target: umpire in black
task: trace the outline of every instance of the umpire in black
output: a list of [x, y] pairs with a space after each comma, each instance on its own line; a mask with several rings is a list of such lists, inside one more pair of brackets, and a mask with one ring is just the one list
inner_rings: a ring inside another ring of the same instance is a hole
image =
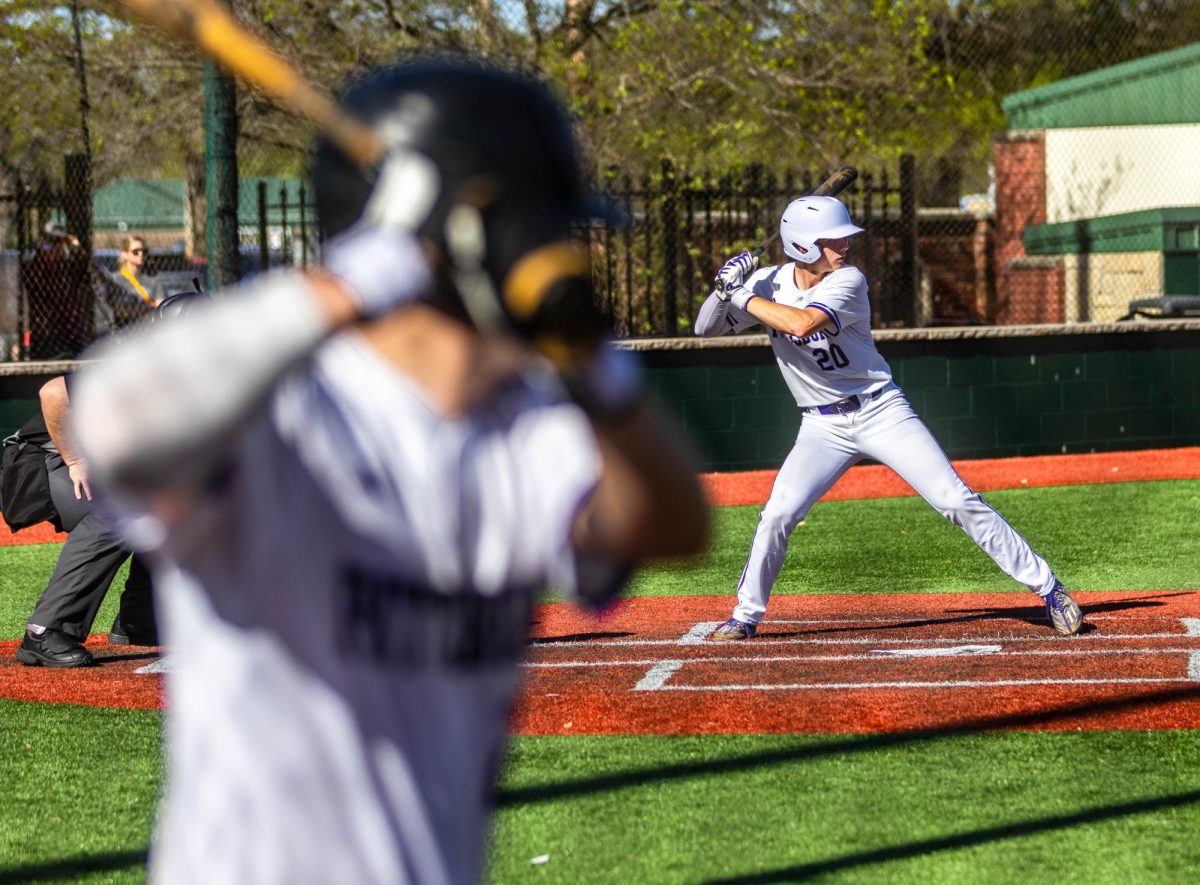
[[[23, 665], [69, 668], [93, 664], [92, 654], [83, 646], [104, 597], [123, 562], [132, 554], [117, 538], [103, 510], [92, 498], [86, 462], [71, 449], [65, 431], [69, 405], [69, 378], [60, 376], [44, 384], [38, 395], [53, 448], [47, 448], [46, 462], [51, 496], [68, 537], [49, 582], [39, 598], [27, 622], [24, 638], [15, 655]], [[107, 639], [112, 644], [157, 645], [149, 571], [137, 555], [133, 555], [118, 614]]]

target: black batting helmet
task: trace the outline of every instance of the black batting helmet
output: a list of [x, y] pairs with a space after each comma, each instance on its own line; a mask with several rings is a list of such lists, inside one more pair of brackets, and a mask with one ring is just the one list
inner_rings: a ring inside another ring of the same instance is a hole
[[[382, 125], [401, 108], [419, 107], [420, 113], [406, 113], [405, 146], [430, 158], [438, 170], [440, 190], [434, 208], [418, 232], [438, 246], [447, 259], [453, 287], [470, 320], [478, 327], [503, 326], [525, 337], [553, 357], [566, 360], [593, 345], [604, 329], [593, 304], [590, 265], [586, 248], [571, 234], [580, 221], [612, 214], [585, 186], [571, 125], [553, 94], [538, 81], [463, 58], [440, 57], [414, 60], [378, 70], [352, 83], [341, 97], [343, 105], [370, 124]], [[323, 237], [330, 238], [351, 226], [362, 216], [374, 186], [373, 170], [363, 170], [330, 141], [320, 141], [313, 155], [312, 176]]]

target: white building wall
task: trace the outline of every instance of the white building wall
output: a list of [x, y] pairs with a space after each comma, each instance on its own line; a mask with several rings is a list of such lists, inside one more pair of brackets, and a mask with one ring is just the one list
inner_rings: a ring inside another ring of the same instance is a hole
[[[1086, 256], [1063, 255], [1065, 274], [1065, 318], [1067, 322], [1087, 321], [1098, 322], [1113, 322], [1124, 316], [1131, 301], [1143, 298], [1159, 297], [1162, 293], [1162, 255], [1157, 252], [1140, 252], [1136, 253], [1097, 253]], [[1086, 271], [1086, 316], [1080, 309], [1080, 275]]]
[[1200, 124], [1050, 129], [1045, 131], [1047, 191], [1047, 220], [1052, 223], [1165, 207], [1200, 206], [1200, 175], [1196, 174], [1197, 159], [1200, 155]]

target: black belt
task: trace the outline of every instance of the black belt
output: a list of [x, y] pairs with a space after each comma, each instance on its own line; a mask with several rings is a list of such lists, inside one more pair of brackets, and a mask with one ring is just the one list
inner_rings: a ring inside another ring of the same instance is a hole
[[849, 414], [859, 410], [865, 401], [877, 398], [883, 391], [879, 390], [869, 394], [860, 395], [853, 395], [845, 399], [826, 405], [810, 407], [805, 411], [814, 412], [826, 415], [837, 414]]

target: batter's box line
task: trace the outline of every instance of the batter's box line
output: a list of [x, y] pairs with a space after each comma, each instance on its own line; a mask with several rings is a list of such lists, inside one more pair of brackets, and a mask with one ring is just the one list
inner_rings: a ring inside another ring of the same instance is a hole
[[[678, 639], [556, 640], [541, 639], [537, 643], [535, 648], [598, 647], [650, 647], [680, 645], [685, 646], [712, 644], [706, 638], [725, 621], [709, 621], [697, 623]], [[1109, 634], [1095, 631], [1067, 638], [1050, 633], [1040, 636], [995, 636], [969, 637], [974, 642], [1022, 642], [1101, 641], [1135, 639], [1177, 639], [1181, 636], [1200, 636], [1200, 618], [1186, 618], [1176, 619], [1164, 617], [1160, 620], [1180, 620], [1184, 625], [1185, 633]], [[771, 644], [891, 644], [949, 642], [961, 644], [967, 637], [897, 639], [889, 637], [825, 639], [773, 638], [761, 634], [753, 640], [755, 646]], [[843, 626], [849, 623], [897, 623], [897, 618], [839, 619], [771, 620], [771, 625], [812, 625], [829, 624]], [[1014, 620], [1006, 616], [984, 616], [979, 620]], [[1119, 620], [1114, 617], [1103, 620]]]
[[650, 670], [633, 691], [676, 691], [699, 692], [744, 691], [820, 691], [950, 689], [1037, 686], [1061, 686], [1170, 684], [1193, 683], [1200, 677], [1176, 678], [1056, 679], [1007, 680], [958, 680], [935, 682], [903, 681], [856, 683], [729, 684], [725, 685], [668, 685], [668, 681], [685, 661], [663, 661]]
[[[815, 619], [772, 619], [772, 625], [789, 626], [833, 624], [843, 626], [849, 624], [897, 623], [896, 617], [870, 617], [865, 618]], [[871, 639], [813, 640], [783, 639], [772, 639], [760, 636], [755, 639], [756, 644], [768, 643], [821, 642], [865, 644], [895, 642], [961, 642], [964, 637], [944, 639], [913, 639], [890, 640], [886, 638]], [[679, 646], [706, 644], [707, 639], [724, 621], [697, 622], [678, 642]], [[1087, 634], [1070, 638], [1074, 640], [1094, 639], [1167, 638], [1180, 636], [1175, 633], [1156, 633], [1152, 634]], [[1061, 637], [980, 637], [978, 641], [1058, 641]], [[1200, 618], [1185, 618], [1177, 619], [1183, 626], [1185, 636], [1200, 636]], [[979, 616], [979, 621], [1004, 620], [1013, 620], [1013, 616], [999, 615]], [[1132, 619], [1116, 616], [1101, 616], [1092, 620], [1115, 621]], [[1176, 619], [1164, 616], [1152, 620], [1172, 621]]]
[[[710, 656], [683, 659], [689, 664], [719, 666], [734, 663], [767, 664], [772, 663], [869, 661], [903, 663], [926, 658], [965, 657], [992, 657], [996, 658], [1033, 657], [1145, 656], [1184, 655], [1200, 660], [1200, 649], [1175, 647], [1127, 649], [1066, 647], [1059, 649], [1024, 649], [1008, 650], [998, 646], [979, 646], [966, 645], [903, 649], [876, 649], [864, 654], [765, 655], [747, 654], [714, 654]], [[660, 658], [638, 659], [542, 661], [524, 661], [520, 666], [530, 669], [614, 668], [653, 666], [665, 660]], [[713, 650], [720, 652], [733, 651], [725, 647]]]

